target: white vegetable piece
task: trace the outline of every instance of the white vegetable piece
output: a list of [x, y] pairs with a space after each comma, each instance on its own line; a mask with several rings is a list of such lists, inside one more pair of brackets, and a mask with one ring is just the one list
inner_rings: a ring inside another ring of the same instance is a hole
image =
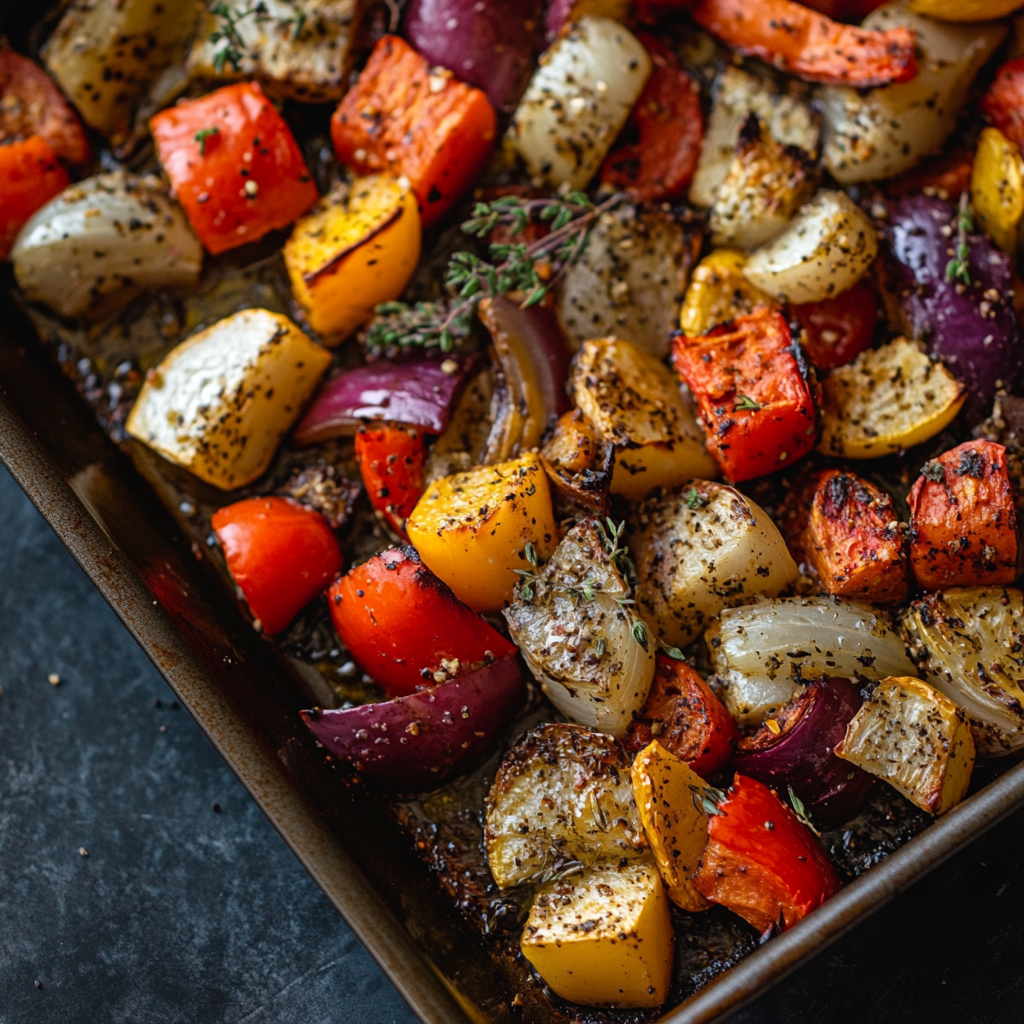
[[637, 606], [664, 642], [681, 648], [696, 639], [721, 609], [762, 597], [773, 597], [798, 577], [798, 569], [778, 529], [758, 505], [730, 486], [697, 479], [676, 492], [650, 499], [636, 510], [629, 544], [637, 569]]
[[116, 172], [92, 177], [70, 186], [37, 211], [22, 228], [11, 254], [17, 281], [29, 299], [44, 303], [65, 318], [100, 314], [149, 288], [193, 286], [202, 269], [202, 248], [179, 206], [168, 198], [159, 179]]
[[799, 147], [812, 159], [817, 158], [820, 138], [820, 120], [803, 97], [806, 87], [790, 79], [791, 92], [782, 92], [780, 86], [774, 81], [728, 65], [716, 80], [714, 97], [698, 164], [690, 189], [689, 198], [695, 206], [712, 207], [734, 157], [741, 127], [751, 113], [756, 114], [767, 126], [770, 134], [779, 144]]
[[796, 304], [816, 302], [835, 296], [853, 287], [870, 267], [878, 252], [877, 234], [871, 221], [844, 192], [821, 189], [811, 201], [802, 207], [782, 234], [752, 254], [744, 269], [744, 274], [752, 284], [782, 301]]
[[526, 579], [516, 587], [516, 601], [504, 612], [511, 634], [532, 672], [555, 707], [572, 720], [618, 738], [623, 736], [648, 695], [655, 671], [654, 643], [645, 624], [629, 607], [619, 603], [632, 599], [631, 590], [609, 550], [614, 542], [598, 521], [588, 518], [571, 529], [535, 579]]
[[605, 157], [645, 85], [652, 68], [650, 57], [636, 37], [617, 21], [599, 17], [583, 17], [545, 53], [514, 116], [507, 135], [538, 185], [558, 186], [565, 184], [574, 189], [585, 188]]
[[296, 419], [332, 360], [328, 352], [316, 344], [283, 315], [263, 309], [245, 309], [217, 322], [174, 348], [148, 377], [126, 423], [127, 432], [172, 462], [187, 469], [206, 482], [227, 491], [252, 482], [265, 471], [281, 441]]
[[767, 600], [723, 611], [719, 619], [705, 634], [714, 671], [724, 679], [724, 700], [729, 711], [743, 724], [758, 724], [767, 712], [791, 699], [805, 680], [824, 675], [877, 681], [888, 676], [912, 676], [916, 674], [902, 640], [870, 606], [843, 601], [833, 596]]
[[890, 3], [872, 12], [863, 23], [865, 28], [882, 30], [905, 26], [915, 31], [919, 70], [912, 80], [862, 92], [848, 87], [825, 86], [816, 95], [822, 105], [826, 127], [823, 162], [838, 182], [845, 184], [887, 178], [913, 167], [924, 157], [938, 153], [954, 129], [959, 113], [969, 96], [972, 80], [1007, 35], [1006, 26], [1000, 23], [948, 24], [915, 13], [900, 3]]

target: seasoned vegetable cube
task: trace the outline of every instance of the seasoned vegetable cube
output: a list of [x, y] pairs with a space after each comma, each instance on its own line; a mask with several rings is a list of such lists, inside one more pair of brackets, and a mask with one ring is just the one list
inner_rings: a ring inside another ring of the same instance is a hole
[[908, 677], [889, 677], [883, 681], [850, 722], [845, 736], [834, 749], [835, 755], [886, 781], [921, 809], [933, 814], [942, 814], [957, 804], [966, 793], [975, 761], [975, 748], [965, 712], [947, 697], [919, 679]]
[[958, 446], [925, 465], [908, 498], [911, 515], [910, 559], [916, 578], [925, 590], [935, 590], [953, 586], [1010, 584], [1016, 579], [1018, 551], [1017, 520], [1004, 447], [989, 441], [975, 440]]
[[677, 334], [673, 351], [674, 365], [697, 400], [709, 450], [715, 457], [727, 479], [734, 482], [756, 478], [794, 462], [815, 446], [815, 411], [810, 385], [784, 316], [778, 311], [760, 307], [750, 314], [743, 315], [698, 339]]
[[418, 428], [401, 426], [396, 424], [385, 424], [360, 428], [355, 441], [355, 452], [368, 498], [375, 511], [399, 536], [406, 540], [405, 523], [425, 489], [425, 470], [426, 448], [423, 433]]
[[1024, 212], [1024, 164], [1018, 147], [996, 128], [984, 128], [980, 136], [971, 175], [970, 187], [971, 201], [979, 225], [999, 248], [1011, 255], [1016, 255], [1018, 226]]
[[701, 337], [719, 325], [751, 312], [758, 306], [773, 306], [772, 298], [750, 283], [742, 272], [748, 256], [737, 249], [717, 249], [704, 258], [693, 272], [684, 300], [680, 316], [680, 327], [687, 337]]

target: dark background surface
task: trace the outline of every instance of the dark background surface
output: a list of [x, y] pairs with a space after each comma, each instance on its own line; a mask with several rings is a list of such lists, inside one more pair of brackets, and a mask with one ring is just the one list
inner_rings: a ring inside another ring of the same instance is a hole
[[[194, 1024], [411, 1024], [415, 1018], [250, 799], [108, 607], [5, 471], [0, 469], [0, 879], [0, 1024], [168, 1024], [179, 1021]], [[860, 1024], [1020, 1024], [1024, 1015], [1024, 810], [942, 867], [733, 1020], [738, 1024], [853, 1022]]]

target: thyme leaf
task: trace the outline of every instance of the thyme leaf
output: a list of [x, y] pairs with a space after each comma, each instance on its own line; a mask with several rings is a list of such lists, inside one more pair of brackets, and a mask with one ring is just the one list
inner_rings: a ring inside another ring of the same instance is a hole
[[947, 282], [957, 281], [967, 286], [971, 285], [972, 281], [970, 271], [968, 233], [974, 231], [975, 227], [970, 205], [969, 195], [966, 191], [961, 194], [957, 220], [957, 242], [955, 254], [946, 265], [945, 278]]
[[704, 508], [709, 504], [709, 500], [698, 491], [696, 487], [691, 487], [685, 492], [684, 497], [687, 507], [692, 510], [696, 510]]
[[219, 128], [215, 126], [201, 129], [195, 133], [194, 139], [199, 145], [199, 152], [201, 156], [205, 156], [207, 141], [210, 137], [220, 134]]
[[796, 816], [800, 822], [810, 828], [816, 835], [820, 837], [820, 833], [811, 822], [804, 803], [795, 793], [790, 784], [788, 791], [791, 806]]
[[762, 404], [748, 396], [741, 393], [738, 395], [733, 407], [733, 411], [758, 411], [763, 408]]

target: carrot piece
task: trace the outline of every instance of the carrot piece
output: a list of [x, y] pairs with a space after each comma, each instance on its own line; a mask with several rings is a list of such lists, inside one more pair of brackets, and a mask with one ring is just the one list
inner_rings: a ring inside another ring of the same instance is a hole
[[1017, 57], [1003, 64], [999, 69], [992, 84], [980, 103], [980, 109], [990, 122], [1020, 148], [1024, 148], [1024, 57]]
[[414, 428], [385, 425], [360, 428], [355, 441], [355, 451], [366, 490], [372, 506], [404, 540], [408, 540], [405, 528], [405, 521], [415, 507], [425, 487], [425, 471], [426, 446], [422, 433]]
[[863, 88], [911, 80], [917, 72], [913, 32], [903, 26], [883, 31], [867, 30], [837, 22], [790, 0], [700, 0], [691, 11], [693, 19], [702, 27], [742, 54], [762, 58], [780, 69], [809, 81]]
[[812, 506], [805, 549], [827, 592], [851, 599], [885, 603], [898, 603], [906, 600], [908, 593], [908, 569], [906, 540], [900, 528], [891, 497], [870, 483], [851, 473], [830, 470], [820, 475]]
[[676, 333], [673, 348], [674, 366], [696, 398], [709, 449], [730, 482], [752, 479], [791, 464], [815, 446], [815, 410], [811, 389], [785, 318], [778, 311], [762, 306], [695, 339]]
[[791, 314], [804, 329], [803, 343], [812, 364], [819, 370], [831, 370], [847, 364], [872, 344], [877, 318], [877, 300], [873, 281], [869, 274], [847, 291], [816, 303], [794, 305], [790, 307]]
[[439, 220], [475, 182], [484, 166], [497, 133], [497, 117], [484, 92], [458, 81], [446, 69], [434, 68], [401, 38], [389, 35], [379, 41], [354, 87], [344, 96], [331, 120], [332, 139], [339, 159], [360, 173], [386, 172], [407, 178], [419, 201], [424, 228]]
[[255, 82], [245, 82], [226, 86], [197, 99], [181, 102], [149, 120], [158, 154], [177, 197], [202, 243], [214, 255], [256, 240], [271, 231], [289, 225], [318, 200], [318, 192], [289, 127]]
[[50, 143], [43, 136], [36, 135], [22, 141], [0, 146], [0, 259], [6, 259], [23, 225], [38, 209], [68, 186], [70, 179]]
[[989, 441], [977, 440], [962, 444], [925, 465], [908, 498], [911, 515], [910, 561], [918, 581], [925, 590], [936, 590], [954, 586], [995, 586], [1013, 583], [1016, 577], [1018, 552], [1017, 521], [1004, 446]]

